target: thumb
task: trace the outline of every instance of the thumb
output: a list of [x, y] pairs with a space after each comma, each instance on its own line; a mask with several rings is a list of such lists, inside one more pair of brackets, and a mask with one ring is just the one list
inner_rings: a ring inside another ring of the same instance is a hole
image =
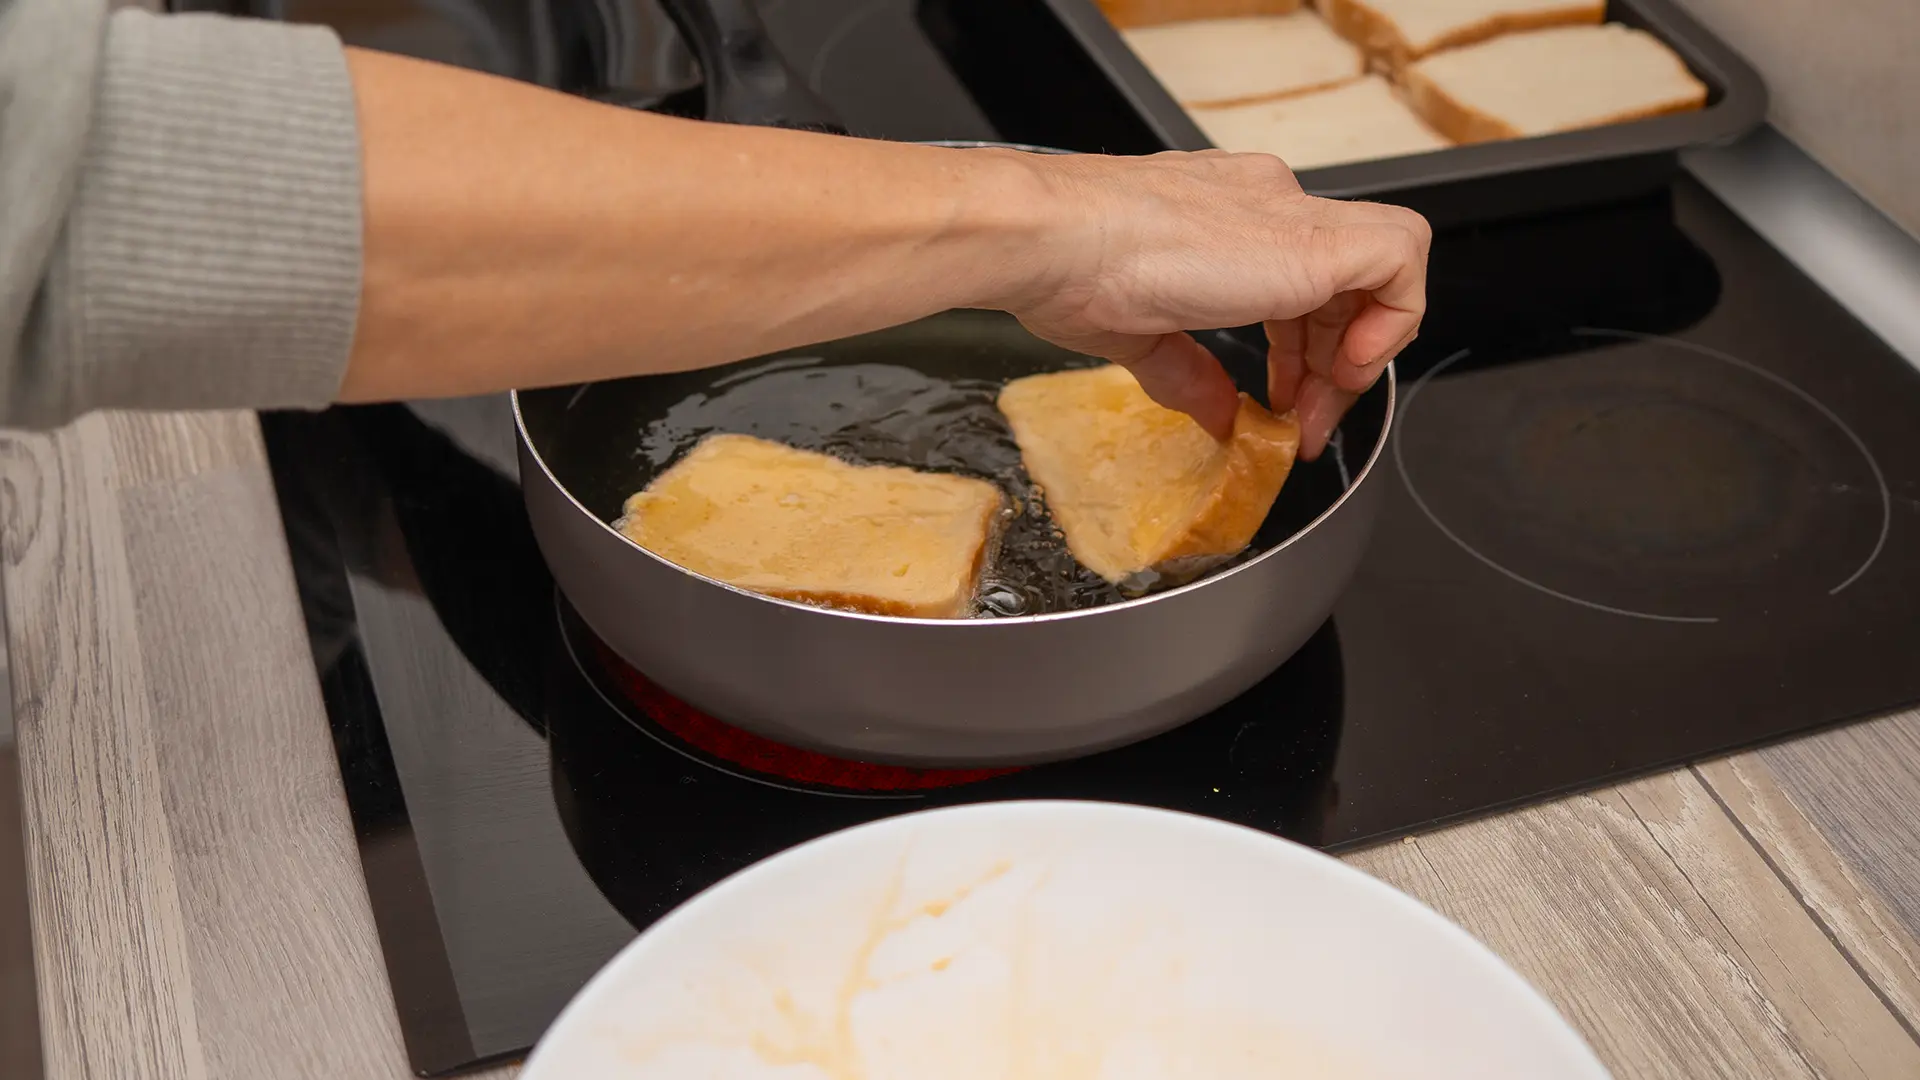
[[1075, 336], [1074, 340], [1055, 342], [1069, 349], [1108, 360], [1127, 368], [1147, 395], [1161, 406], [1188, 414], [1215, 438], [1223, 440], [1230, 437], [1238, 407], [1238, 389], [1219, 361], [1190, 335], [1179, 332], [1160, 335], [1135, 335], [1099, 332]]

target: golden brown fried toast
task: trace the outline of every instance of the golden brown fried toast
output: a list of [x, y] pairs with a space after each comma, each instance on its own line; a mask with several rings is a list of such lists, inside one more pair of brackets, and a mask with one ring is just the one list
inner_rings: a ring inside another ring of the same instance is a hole
[[1145, 572], [1186, 574], [1239, 553], [1251, 542], [1289, 474], [1299, 445], [1299, 427], [1293, 415], [1276, 416], [1243, 394], [1230, 439], [1218, 441], [1188, 416], [1153, 403], [1126, 369], [1111, 365], [1028, 377], [1009, 382], [997, 401], [1011, 426], [1029, 474], [1040, 489], [1076, 560], [1110, 582], [1121, 584]]
[[996, 529], [1004, 496], [994, 484], [975, 479], [890, 466], [855, 465], [830, 456], [744, 435], [711, 435], [629, 500], [617, 527], [630, 539], [673, 563], [740, 588], [780, 598], [876, 614], [933, 618], [960, 618], [971, 614], [976, 583]]

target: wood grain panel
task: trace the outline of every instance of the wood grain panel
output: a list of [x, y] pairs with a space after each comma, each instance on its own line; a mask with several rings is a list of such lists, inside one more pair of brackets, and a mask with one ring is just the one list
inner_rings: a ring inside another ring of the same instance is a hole
[[33, 975], [33, 951], [27, 899], [23, 821], [20, 808], [17, 768], [10, 735], [0, 742], [0, 1077], [38, 1077], [43, 1071], [39, 1051], [38, 1016]]
[[38, 1011], [33, 973], [32, 933], [27, 902], [28, 883], [18, 764], [14, 748], [13, 711], [10, 681], [7, 676], [5, 648], [0, 648], [0, 1077], [37, 1077], [43, 1072], [39, 1052]]
[[17, 749], [22, 765], [28, 863], [46, 1067], [55, 1077], [196, 1078], [207, 1076], [199, 1048], [186, 940], [159, 772], [156, 734], [132, 611], [134, 591], [116, 494], [108, 420], [93, 416], [52, 438], [0, 436], [0, 560], [5, 564], [10, 663], [17, 689]]
[[[1920, 711], [1876, 722], [1837, 729], [1804, 741], [1768, 748], [1758, 754], [1786, 793], [1816, 826], [1827, 843], [1890, 907], [1910, 934], [1920, 935]], [[1920, 664], [1920, 644], [1908, 662]]]
[[8, 623], [21, 707], [19, 721], [47, 1066], [51, 1076], [120, 1077], [407, 1076], [396, 1017], [386, 986], [255, 424], [248, 415], [92, 417], [51, 439], [13, 437], [0, 443]]
[[1911, 1031], [1920, 1030], [1920, 764], [1920, 713], [1910, 713], [1699, 766], [1697, 771], [1781, 877]]
[[1540, 806], [1351, 855], [1349, 861], [1420, 898], [1479, 937], [1553, 999], [1619, 1077], [1908, 1077], [1920, 1074], [1920, 1049], [1694, 777], [1682, 772]]
[[270, 1060], [280, 1076], [376, 1076], [405, 1074], [400, 1032], [372, 927], [372, 919], [268, 476], [261, 470], [257, 428], [250, 416], [122, 417], [113, 426], [122, 520], [140, 523], [124, 537], [133, 591], [130, 619], [137, 625], [152, 712], [165, 731], [156, 746], [162, 802], [173, 839], [187, 951], [192, 963], [201, 1045], [212, 1077], [252, 1077]]
[[1678, 773], [1626, 786], [1619, 794], [1713, 915], [1712, 930], [1719, 947], [1736, 960], [1743, 977], [1753, 982], [1819, 1074], [1830, 1077], [1920, 1077], [1920, 1047], [1903, 1021], [1862, 977], [1852, 959], [1761, 854], [1746, 842], [1740, 826], [1695, 774]]

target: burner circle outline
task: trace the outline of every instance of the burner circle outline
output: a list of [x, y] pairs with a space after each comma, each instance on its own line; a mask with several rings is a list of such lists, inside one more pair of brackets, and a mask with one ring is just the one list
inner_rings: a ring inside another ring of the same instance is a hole
[[[1585, 608], [1626, 617], [1673, 624], [1709, 625], [1723, 621], [1715, 615], [1681, 615], [1642, 611], [1604, 604], [1561, 591], [1510, 569], [1479, 550], [1447, 525], [1420, 493], [1407, 466], [1403, 448], [1403, 433], [1419, 394], [1432, 379], [1471, 355], [1472, 349], [1462, 349], [1443, 359], [1411, 384], [1390, 440], [1395, 467], [1409, 496], [1427, 520], [1461, 550], [1494, 571], [1530, 589]], [[1572, 330], [1576, 337], [1652, 343], [1674, 346], [1726, 363], [1784, 390], [1811, 407], [1843, 433], [1865, 461], [1876, 482], [1881, 504], [1881, 525], [1876, 542], [1866, 558], [1849, 576], [1827, 590], [1829, 596], [1837, 595], [1861, 579], [1882, 554], [1889, 536], [1892, 516], [1892, 497], [1883, 470], [1863, 439], [1833, 411], [1802, 388], [1780, 376], [1720, 350], [1670, 337], [1601, 328], [1579, 327]]]

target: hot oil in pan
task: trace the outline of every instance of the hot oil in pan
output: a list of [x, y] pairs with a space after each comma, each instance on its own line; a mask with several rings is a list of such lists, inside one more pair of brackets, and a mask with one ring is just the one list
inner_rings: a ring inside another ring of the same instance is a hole
[[708, 434], [722, 432], [748, 434], [860, 463], [897, 465], [982, 478], [995, 483], [1011, 500], [1004, 513], [998, 555], [983, 578], [979, 596], [982, 615], [1021, 615], [1088, 607], [1124, 599], [1119, 590], [1076, 563], [1021, 466], [1017, 444], [994, 404], [1001, 382], [977, 379], [942, 379], [900, 366], [875, 363], [822, 366], [808, 357], [774, 361], [743, 371], [674, 406], [642, 431], [640, 450], [650, 472], [658, 474]]
[[[636, 453], [636, 490], [708, 435], [721, 432], [751, 435], [859, 463], [897, 465], [988, 479], [1009, 496], [997, 557], [982, 579], [979, 614], [992, 618], [1089, 608], [1128, 599], [1127, 595], [1077, 563], [1021, 465], [1019, 449], [994, 402], [1005, 380], [937, 377], [908, 367], [876, 362], [827, 364], [817, 357], [789, 357], [744, 367], [682, 399], [642, 426]], [[1255, 544], [1221, 569], [1243, 562], [1297, 531], [1333, 503], [1345, 486], [1344, 469], [1331, 453], [1321, 462], [1296, 468]]]

